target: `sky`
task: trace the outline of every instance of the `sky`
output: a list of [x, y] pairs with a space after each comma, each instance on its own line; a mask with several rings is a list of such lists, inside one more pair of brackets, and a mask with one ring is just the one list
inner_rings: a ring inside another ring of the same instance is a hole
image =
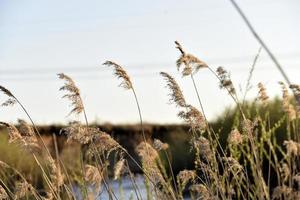
[[[120, 81], [113, 77], [111, 69], [101, 64], [107, 60], [112, 60], [123, 66], [131, 77], [141, 106], [143, 118], [146, 122], [157, 123], [181, 123], [177, 116], [178, 108], [169, 104], [168, 90], [165, 82], [158, 72], [165, 71], [175, 77], [182, 89], [186, 99], [192, 105], [200, 107], [191, 81], [188, 77], [182, 78], [176, 67], [176, 60], [180, 55], [174, 44], [175, 39], [180, 41], [186, 50], [207, 63], [213, 69], [222, 66], [228, 70], [237, 89], [244, 89], [251, 65], [260, 45], [254, 38], [236, 11], [228, 0], [163, 0], [144, 1], [138, 0], [109, 1], [99, 0], [82, 1], [74, 0], [47, 0], [43, 1], [33, 0], [20, 1], [16, 0], [0, 0], [0, 84], [11, 90], [23, 103], [37, 124], [66, 123], [72, 120], [83, 120], [82, 116], [67, 116], [71, 109], [66, 99], [61, 99], [63, 93], [58, 90], [64, 83], [55, 75], [62, 72], [72, 77], [80, 89], [89, 120], [101, 123], [138, 123], [139, 117], [134, 98], [131, 92], [118, 87]], [[300, 0], [236, 0], [257, 31], [278, 59], [293, 83], [299, 83], [300, 61], [300, 25]], [[232, 101], [225, 91], [219, 89], [217, 80], [208, 70], [202, 69], [194, 76], [206, 114], [211, 121], [223, 112], [226, 107], [232, 106]], [[277, 82], [284, 80], [265, 52], [262, 51], [251, 80], [253, 87], [247, 97], [252, 100], [257, 94], [256, 83], [261, 82], [265, 85], [270, 96], [280, 95], [280, 87]], [[0, 108], [0, 121], [15, 122], [18, 118], [27, 119], [19, 106], [4, 108]], [[7, 98], [0, 94], [0, 103]]]

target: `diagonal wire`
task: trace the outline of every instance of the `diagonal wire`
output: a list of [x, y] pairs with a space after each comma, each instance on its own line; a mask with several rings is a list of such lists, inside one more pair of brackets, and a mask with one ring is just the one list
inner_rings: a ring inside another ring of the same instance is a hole
[[261, 45], [263, 48], [265, 50], [280, 72], [285, 80], [289, 85], [291, 84], [290, 80], [280, 64], [273, 53], [271, 51], [264, 42], [255, 30], [252, 25], [248, 19], [245, 15], [244, 13], [236, 2], [235, 0], [230, 0], [232, 4], [240, 15], [250, 30], [253, 35]]

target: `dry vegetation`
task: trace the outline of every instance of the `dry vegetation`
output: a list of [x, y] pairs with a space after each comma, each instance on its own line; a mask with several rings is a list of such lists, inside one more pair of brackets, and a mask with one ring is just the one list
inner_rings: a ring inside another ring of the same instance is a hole
[[[138, 160], [112, 136], [100, 129], [90, 125], [80, 93], [79, 89], [72, 78], [64, 74], [58, 74], [59, 79], [65, 81], [64, 85], [59, 89], [65, 93], [63, 97], [69, 100], [72, 106], [71, 114], [84, 115], [85, 123], [74, 122], [61, 130], [61, 134], [66, 135], [68, 142], [80, 144], [81, 147], [68, 154], [71, 158], [59, 153], [56, 146], [56, 151], [50, 151], [36, 126], [21, 101], [9, 90], [0, 85], [1, 92], [9, 98], [1, 106], [9, 106], [18, 105], [27, 114], [30, 125], [21, 119], [17, 126], [0, 121], [0, 125], [7, 128], [8, 141], [1, 135], [3, 146], [13, 146], [15, 155], [10, 156], [8, 151], [4, 161], [0, 161], [0, 199], [76, 199], [80, 195], [84, 199], [94, 199], [100, 196], [103, 190], [107, 191], [110, 199], [119, 199], [110, 184], [109, 179], [122, 180], [122, 176], [129, 176], [134, 190], [134, 199], [145, 199], [136, 183], [135, 178], [128, 163], [133, 163], [144, 175], [147, 192], [147, 199], [184, 199], [185, 194], [189, 193], [191, 199], [300, 199], [300, 177], [299, 164], [300, 148], [299, 127], [300, 105], [300, 86], [294, 84], [287, 86], [283, 82], [279, 83], [282, 89], [282, 113], [276, 121], [269, 110], [270, 102], [266, 89], [262, 83], [258, 83], [258, 97], [255, 101], [254, 112], [244, 100], [249, 89], [249, 85], [257, 56], [251, 70], [245, 92], [241, 102], [228, 72], [222, 67], [218, 67], [216, 71], [195, 56], [186, 52], [178, 41], [175, 46], [179, 50], [180, 56], [176, 62], [178, 70], [184, 78], [191, 78], [199, 103], [199, 109], [195, 106], [188, 103], [175, 79], [169, 74], [161, 71], [161, 76], [166, 80], [166, 84], [169, 89], [170, 102], [176, 105], [179, 117], [188, 124], [190, 130], [183, 134], [190, 135], [191, 152], [183, 152], [187, 154], [195, 153], [193, 170], [184, 169], [176, 174], [172, 169], [171, 157], [169, 149], [170, 145], [157, 139], [153, 141], [146, 137], [139, 102], [130, 77], [121, 65], [111, 61], [107, 61], [103, 64], [114, 69], [114, 75], [122, 81], [120, 86], [127, 90], [131, 90], [138, 109], [142, 139], [134, 148], [140, 159]], [[226, 90], [236, 105], [232, 123], [227, 123], [231, 130], [226, 139], [220, 133], [221, 127], [215, 129], [207, 119], [205, 113], [194, 76], [200, 70], [209, 70], [219, 83], [221, 89]], [[78, 186], [79, 190], [74, 191], [74, 185]], [[22, 158], [25, 162], [16, 162]], [[289, 95], [289, 87], [293, 93]], [[277, 136], [279, 128], [281, 136]]]

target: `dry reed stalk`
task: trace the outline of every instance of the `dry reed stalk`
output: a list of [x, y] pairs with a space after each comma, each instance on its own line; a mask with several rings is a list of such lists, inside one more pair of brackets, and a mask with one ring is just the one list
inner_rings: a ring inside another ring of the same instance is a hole
[[140, 125], [142, 130], [142, 134], [144, 142], [147, 142], [144, 130], [144, 128], [142, 114], [139, 102], [134, 88], [129, 76], [122, 66], [112, 61], [107, 61], [103, 63], [103, 65], [111, 67], [114, 69], [114, 74], [118, 79], [122, 79], [120, 86], [128, 90], [130, 88], [133, 93], [138, 110], [140, 121]]
[[243, 106], [244, 104], [246, 99], [247, 93], [251, 90], [252, 86], [250, 85], [252, 76], [253, 76], [253, 73], [259, 57], [262, 49], [262, 47], [260, 47], [254, 59], [251, 67], [249, 73], [246, 84], [243, 98]]
[[62, 173], [61, 168], [58, 162], [51, 157], [50, 156], [46, 156], [46, 160], [48, 161], [50, 168], [50, 176], [55, 192], [58, 192], [60, 187], [62, 187], [63, 186], [65, 177], [64, 176]]

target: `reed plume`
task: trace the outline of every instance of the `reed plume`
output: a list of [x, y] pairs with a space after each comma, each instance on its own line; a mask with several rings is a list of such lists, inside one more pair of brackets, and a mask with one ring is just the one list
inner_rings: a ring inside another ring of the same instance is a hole
[[191, 105], [186, 105], [186, 110], [180, 111], [177, 115], [187, 123], [189, 124], [192, 130], [200, 130], [200, 132], [206, 131], [207, 125], [206, 121], [202, 114], [198, 109]]
[[183, 191], [188, 183], [189, 181], [193, 181], [197, 176], [195, 171], [193, 170], [182, 170], [184, 171], [180, 171], [177, 176], [177, 181], [179, 192], [179, 199], [183, 200]]
[[125, 70], [124, 71], [123, 67], [116, 63], [112, 61], [107, 61], [102, 64], [110, 67], [113, 67], [114, 71], [114, 75], [119, 79], [122, 79], [122, 81], [119, 86], [124, 88], [127, 89], [132, 89], [132, 83], [129, 76]]
[[91, 184], [97, 188], [101, 189], [100, 188], [101, 184], [103, 180], [103, 177], [101, 173], [100, 175], [99, 169], [96, 167], [95, 166], [86, 164], [85, 167], [85, 178], [84, 176], [85, 181], [86, 181]]
[[193, 55], [185, 52], [182, 47], [180, 43], [177, 41], [175, 41], [176, 47], [181, 53], [181, 56], [176, 60], [177, 68], [178, 72], [183, 65], [182, 76], [186, 76], [197, 73], [199, 69], [203, 68], [207, 68], [208, 66], [207, 64], [199, 59]]
[[6, 88], [0, 85], [0, 91], [4, 94], [8, 96], [8, 99], [4, 102], [0, 105], [2, 106], [12, 106], [16, 104], [17, 102], [15, 96]]
[[78, 87], [76, 85], [72, 78], [68, 76], [63, 73], [59, 73], [58, 76], [58, 78], [64, 80], [65, 82], [64, 86], [63, 86], [58, 90], [62, 91], [66, 91], [67, 93], [61, 98], [66, 98], [70, 100], [71, 102], [71, 106], [73, 107], [69, 114], [69, 115], [73, 113], [79, 114], [83, 112], [84, 111], [84, 107], [80, 96], [80, 91]]
[[167, 143], [163, 143], [162, 141], [158, 139], [154, 139], [153, 146], [155, 150], [159, 152], [159, 151], [166, 150], [170, 147], [169, 146]]
[[[20, 145], [26, 149], [30, 150], [31, 151], [36, 151], [40, 149], [37, 139], [30, 130], [29, 125], [24, 122], [26, 121], [21, 121], [23, 124], [21, 126], [22, 129], [19, 131], [14, 125], [3, 122], [0, 122], [0, 125], [6, 127], [8, 131], [9, 135], [9, 143], [14, 143]], [[22, 127], [23, 125], [23, 129]]]
[[163, 76], [167, 83], [167, 87], [169, 88], [170, 92], [169, 94], [170, 98], [170, 103], [174, 103], [179, 107], [185, 107], [187, 105], [181, 89], [176, 81], [172, 76], [165, 72], [160, 72], [160, 75]]
[[300, 143], [298, 143], [292, 140], [285, 140], [283, 144], [285, 145], [283, 146], [286, 146], [287, 151], [287, 155], [289, 156], [293, 155], [296, 156], [300, 155]]
[[219, 85], [221, 89], [224, 88], [228, 90], [226, 91], [230, 92], [228, 93], [234, 96], [236, 95], [236, 91], [231, 80], [230, 74], [222, 67], [218, 67], [217, 70], [217, 74], [220, 79], [220, 85]]
[[294, 96], [296, 101], [296, 105], [297, 115], [300, 116], [300, 85], [292, 84], [288, 87], [293, 90]]
[[229, 135], [227, 139], [227, 142], [232, 145], [237, 145], [242, 143], [243, 141], [243, 137], [241, 133], [240, 133], [238, 129], [237, 130], [236, 128], [232, 130]]
[[123, 159], [121, 159], [115, 164], [114, 169], [114, 180], [120, 179], [123, 174], [124, 174], [125, 170], [125, 162], [126, 160], [122, 158]]
[[262, 103], [265, 108], [268, 104], [269, 96], [267, 94], [266, 89], [262, 83], [260, 81], [257, 86], [258, 86], [259, 91], [258, 98]]
[[61, 130], [61, 133], [64, 133], [67, 137], [67, 141], [71, 141], [70, 140], [78, 142], [82, 144], [88, 144], [92, 142], [92, 141], [98, 133], [100, 131], [96, 128], [88, 127], [84, 125], [80, 124], [80, 122], [76, 121], [72, 121], [69, 126]]
[[15, 188], [16, 186], [16, 190], [14, 198], [16, 200], [23, 198], [29, 193], [34, 190], [33, 186], [25, 180], [21, 181], [23, 182], [17, 182]]
[[283, 82], [279, 82], [280, 86], [281, 84], [282, 92], [282, 105], [283, 109], [288, 116], [289, 118], [289, 120], [293, 120], [296, 119], [296, 112], [293, 105], [290, 102], [290, 96], [288, 90], [286, 86]]

